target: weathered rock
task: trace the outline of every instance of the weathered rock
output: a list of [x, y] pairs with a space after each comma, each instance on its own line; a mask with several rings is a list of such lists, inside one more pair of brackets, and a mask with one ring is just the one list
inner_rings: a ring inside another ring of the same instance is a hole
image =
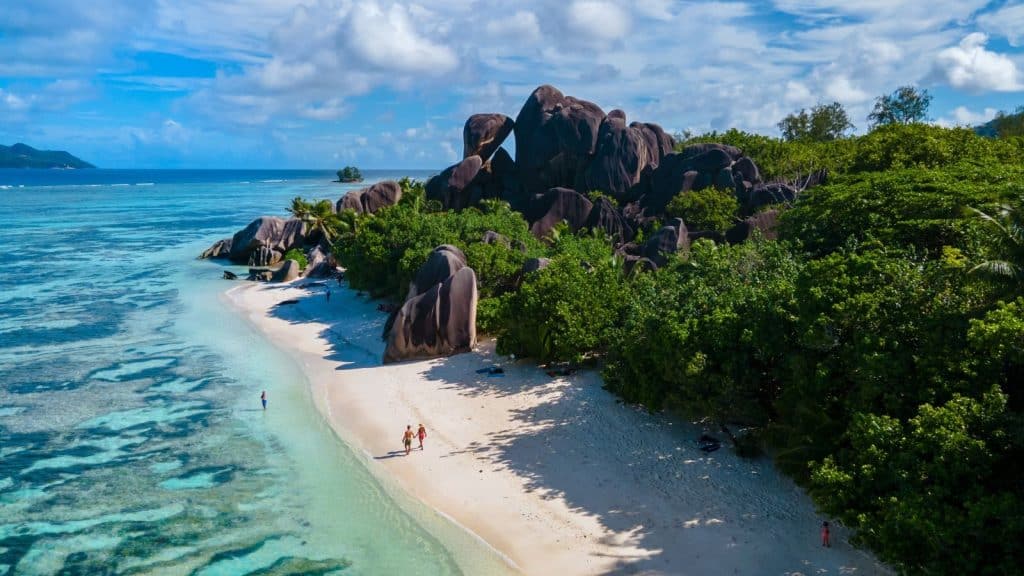
[[724, 150], [716, 148], [712, 148], [701, 154], [690, 156], [682, 155], [687, 165], [687, 170], [693, 170], [705, 174], [714, 175], [719, 171], [730, 166], [733, 161], [729, 154]]
[[584, 226], [592, 230], [599, 229], [604, 231], [615, 243], [628, 242], [632, 240], [635, 233], [620, 210], [606, 197], [601, 197], [595, 201]]
[[248, 266], [264, 267], [273, 265], [280, 261], [282, 254], [266, 246], [261, 245], [251, 253], [247, 262]]
[[300, 266], [298, 262], [289, 258], [272, 274], [271, 279], [272, 282], [289, 282], [300, 277]]
[[553, 188], [536, 201], [536, 206], [530, 212], [541, 215], [532, 224], [530, 230], [533, 235], [538, 238], [544, 238], [561, 221], [566, 221], [573, 232], [577, 231], [584, 226], [593, 207], [591, 201], [582, 195], [571, 189], [563, 188]]
[[247, 279], [250, 281], [257, 281], [268, 282], [273, 278], [274, 271], [266, 267], [250, 267]]
[[735, 185], [732, 168], [726, 167], [719, 171], [715, 177], [714, 184], [716, 188], [723, 190], [727, 190], [731, 192], [735, 189]]
[[599, 190], [612, 196], [621, 202], [629, 201], [633, 187], [640, 182], [641, 173], [647, 166], [652, 153], [648, 151], [644, 135], [641, 131], [625, 124], [624, 114], [614, 114], [610, 113], [600, 125], [597, 147], [594, 156], [587, 165], [577, 183], [577, 189], [586, 190]]
[[685, 158], [689, 158], [704, 154], [712, 150], [718, 150], [724, 152], [730, 157], [730, 161], [735, 161], [743, 156], [742, 151], [734, 146], [716, 143], [700, 143], [687, 146], [679, 153]]
[[330, 249], [324, 247], [323, 244], [319, 244], [310, 251], [307, 257], [307, 266], [303, 273], [307, 277], [327, 277], [332, 276], [337, 266], [337, 263]]
[[596, 148], [596, 139], [600, 124], [604, 116], [603, 112], [596, 104], [566, 96], [552, 86], [545, 85], [537, 88], [525, 102], [515, 121], [516, 160], [521, 182], [528, 194], [538, 194], [554, 187], [570, 187], [574, 185], [588, 158]]
[[474, 180], [480, 172], [483, 165], [481, 157], [473, 155], [448, 168], [440, 174], [429, 179], [426, 185], [426, 199], [439, 201], [445, 209], [460, 210], [469, 206], [471, 193], [469, 189]]
[[369, 187], [363, 190], [360, 200], [363, 213], [375, 213], [383, 207], [394, 205], [400, 201], [402, 195], [402, 191], [400, 186], [397, 182], [388, 180], [375, 183]]
[[791, 183], [797, 190], [802, 191], [817, 186], [826, 184], [828, 179], [829, 173], [827, 169], [822, 169], [813, 172], [802, 178], [798, 178]]
[[226, 238], [216, 242], [209, 248], [202, 252], [199, 258], [202, 259], [208, 259], [229, 258], [232, 244], [232, 238]]
[[481, 241], [486, 244], [499, 244], [509, 248], [512, 244], [507, 237], [494, 231], [488, 230], [482, 235]]
[[228, 280], [237, 280], [238, 278], [237, 274], [226, 269], [223, 273], [222, 278]]
[[478, 296], [475, 272], [466, 266], [439, 284], [435, 284], [425, 292], [407, 300], [396, 314], [387, 334], [383, 362], [390, 363], [409, 359], [449, 355], [470, 350], [476, 343], [475, 319]]
[[667, 263], [670, 256], [678, 252], [687, 250], [689, 246], [688, 232], [685, 225], [681, 219], [675, 217], [648, 239], [644, 246], [642, 255], [661, 267]]
[[479, 156], [485, 162], [491, 157], [513, 130], [514, 124], [511, 118], [502, 114], [473, 114], [465, 123], [463, 133], [464, 148], [463, 155], [464, 159], [474, 155]]
[[774, 183], [765, 183], [754, 185], [749, 194], [747, 205], [748, 210], [755, 210], [765, 205], [794, 202], [798, 194], [798, 189], [788, 183]]
[[246, 263], [250, 261], [250, 255], [259, 248], [263, 247], [277, 253], [282, 254], [293, 248], [302, 246], [306, 239], [306, 226], [304, 222], [294, 218], [286, 220], [278, 217], [265, 216], [256, 219], [245, 228], [234, 235], [231, 244], [230, 259], [235, 262]]
[[776, 210], [767, 210], [753, 215], [736, 224], [725, 233], [725, 239], [730, 243], [738, 243], [746, 240], [757, 231], [766, 239], [776, 239], [778, 235], [776, 230], [778, 222], [778, 216], [779, 212]]
[[658, 266], [655, 262], [648, 258], [634, 255], [625, 255], [623, 262], [623, 270], [628, 275], [637, 272], [652, 271], [657, 270]]
[[531, 258], [525, 261], [521, 269], [520, 274], [522, 276], [545, 269], [550, 265], [550, 259], [543, 257], [536, 258]]
[[648, 154], [646, 164], [652, 168], [657, 168], [662, 158], [673, 152], [674, 146], [674, 141], [658, 124], [634, 122], [630, 124], [630, 128], [638, 131], [644, 140], [646, 150]]
[[373, 213], [386, 206], [397, 204], [402, 194], [400, 185], [394, 181], [380, 181], [368, 187], [346, 193], [336, 204], [335, 211], [340, 213], [347, 209], [360, 213]]
[[752, 159], [748, 157], [740, 157], [732, 166], [733, 173], [741, 176], [743, 180], [755, 184], [761, 182], [761, 176], [758, 168]]
[[434, 249], [428, 256], [426, 261], [417, 271], [415, 278], [411, 283], [406, 299], [422, 294], [433, 286], [442, 282], [467, 265], [467, 261], [463, 252], [455, 246], [447, 245], [441, 245]]

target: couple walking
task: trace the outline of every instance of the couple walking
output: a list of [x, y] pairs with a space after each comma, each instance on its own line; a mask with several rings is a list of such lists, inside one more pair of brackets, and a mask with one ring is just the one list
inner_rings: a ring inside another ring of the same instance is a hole
[[424, 448], [423, 442], [426, 436], [426, 430], [423, 424], [419, 424], [418, 430], [414, 433], [412, 430], [411, 425], [408, 425], [403, 435], [403, 442], [405, 449], [406, 455], [410, 454], [412, 447], [412, 441], [414, 436], [419, 439], [419, 447], [422, 451]]

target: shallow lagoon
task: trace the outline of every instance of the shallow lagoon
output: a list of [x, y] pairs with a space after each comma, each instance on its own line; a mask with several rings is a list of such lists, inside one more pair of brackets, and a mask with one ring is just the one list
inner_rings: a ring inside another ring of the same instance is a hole
[[[0, 247], [10, 258], [0, 279], [0, 574], [104, 573], [233, 574], [252, 572], [279, 574], [450, 574], [506, 571], [499, 557], [482, 543], [369, 473], [366, 458], [339, 442], [314, 409], [306, 384], [293, 364], [226, 307], [220, 295], [231, 284], [219, 279], [221, 264], [194, 260], [202, 249], [263, 213], [281, 213], [292, 196], [337, 198], [349, 187], [328, 182], [330, 173], [159, 173], [104, 171], [88, 174], [88, 187], [62, 171], [51, 181], [29, 170], [31, 184], [20, 189], [8, 174], [0, 192]], [[131, 179], [146, 186], [113, 186], [103, 181]], [[266, 413], [259, 406], [259, 392], [266, 389], [270, 402]]]

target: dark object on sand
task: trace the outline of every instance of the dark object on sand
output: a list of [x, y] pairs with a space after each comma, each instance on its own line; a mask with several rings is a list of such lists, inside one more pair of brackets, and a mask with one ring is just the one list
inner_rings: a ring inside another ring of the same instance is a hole
[[504, 370], [499, 366], [492, 366], [476, 370], [476, 373], [481, 374], [485, 374], [489, 376], [504, 376]]
[[548, 370], [546, 372], [547, 375], [552, 377], [561, 376], [570, 376], [576, 373], [576, 369], [572, 368], [560, 368], [556, 369]]
[[294, 305], [299, 303], [299, 299], [291, 299], [287, 300], [283, 300], [276, 305], [279, 306]]
[[714, 452], [721, 447], [721, 443], [718, 439], [706, 434], [702, 434], [698, 441], [698, 449], [706, 453]]
[[237, 274], [233, 272], [226, 270], [223, 273], [223, 279], [230, 280], [237, 280], [238, 278]]

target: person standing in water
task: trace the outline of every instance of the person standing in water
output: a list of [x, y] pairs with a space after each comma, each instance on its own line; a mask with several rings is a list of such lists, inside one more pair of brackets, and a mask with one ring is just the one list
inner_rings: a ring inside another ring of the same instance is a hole
[[327, 289], [326, 294], [326, 302], [329, 303], [331, 296], [331, 290], [329, 289]]
[[266, 410], [267, 404], [267, 399], [266, 390], [262, 391], [262, 392], [260, 397], [263, 409], [264, 410]]
[[412, 441], [414, 434], [411, 429], [411, 425], [408, 424], [403, 436], [403, 442], [405, 450], [407, 456], [411, 451]]
[[416, 435], [419, 441], [419, 447], [422, 451], [424, 448], [423, 442], [427, 434], [424, 425], [420, 422], [418, 430]]
[[827, 547], [831, 547], [830, 538], [830, 527], [828, 521], [824, 521], [822, 525], [822, 546]]

